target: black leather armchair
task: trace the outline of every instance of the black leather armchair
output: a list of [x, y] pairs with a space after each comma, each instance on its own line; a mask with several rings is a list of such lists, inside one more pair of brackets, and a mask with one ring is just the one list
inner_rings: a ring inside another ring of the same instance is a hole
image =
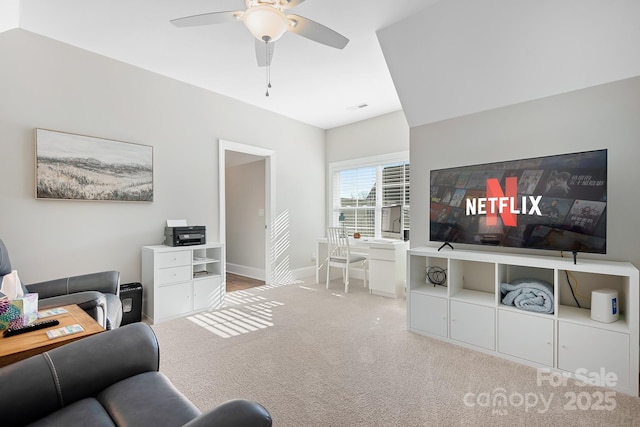
[[[23, 284], [25, 293], [38, 293], [38, 309], [43, 309], [65, 305], [76, 304], [89, 314], [105, 329], [113, 329], [120, 326], [123, 314], [122, 305], [119, 297], [120, 277], [119, 272], [114, 271], [101, 272], [58, 279], [32, 284]], [[4, 275], [11, 273], [12, 269], [7, 249], [4, 243], [0, 238], [0, 282]]]
[[204, 414], [176, 389], [166, 376], [159, 371], [159, 351], [157, 339], [151, 327], [143, 323], [133, 323], [114, 330], [87, 337], [25, 360], [0, 368], [0, 383], [6, 395], [0, 400], [0, 419], [3, 426], [108, 426], [169, 426], [268, 427], [272, 425], [272, 418], [266, 409], [258, 403], [240, 399], [227, 402]]

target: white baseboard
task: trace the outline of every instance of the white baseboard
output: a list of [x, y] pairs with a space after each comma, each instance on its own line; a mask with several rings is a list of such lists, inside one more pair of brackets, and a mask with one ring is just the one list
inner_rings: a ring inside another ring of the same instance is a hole
[[308, 266], [310, 267], [306, 267], [298, 269], [292, 270], [292, 275], [295, 280], [301, 280], [306, 278], [313, 277], [315, 274], [315, 267], [313, 266]]
[[226, 272], [263, 281], [265, 281], [266, 274], [264, 269], [259, 269], [254, 267], [244, 266], [230, 263], [226, 263]]

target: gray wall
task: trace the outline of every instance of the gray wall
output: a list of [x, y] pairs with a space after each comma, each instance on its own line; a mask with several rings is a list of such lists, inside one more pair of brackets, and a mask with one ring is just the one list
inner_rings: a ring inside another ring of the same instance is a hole
[[410, 149], [411, 155], [412, 187], [411, 198], [412, 218], [422, 218], [422, 221], [411, 221], [411, 247], [428, 244], [429, 171], [433, 169], [607, 148], [608, 154], [607, 255], [598, 257], [612, 260], [629, 261], [640, 267], [640, 230], [638, 226], [640, 169], [638, 165], [640, 153], [640, 76], [587, 89], [412, 128]]
[[347, 160], [405, 151], [409, 150], [409, 128], [403, 111], [396, 111], [378, 117], [331, 129], [326, 132], [326, 159], [327, 163]]
[[[140, 281], [140, 246], [161, 243], [165, 220], [183, 218], [191, 224], [207, 225], [208, 241], [218, 241], [218, 139], [263, 147], [276, 152], [276, 216], [287, 210], [290, 220], [289, 264], [293, 270], [309, 267], [311, 242], [324, 231], [324, 201], [316, 196], [325, 192], [324, 131], [177, 81], [164, 77], [19, 29], [0, 33], [0, 93], [2, 97], [0, 104], [0, 236], [9, 248], [13, 265], [26, 283], [69, 275], [109, 269], [121, 270], [123, 282]], [[154, 203], [50, 201], [34, 199], [34, 128], [44, 128], [154, 146]]]

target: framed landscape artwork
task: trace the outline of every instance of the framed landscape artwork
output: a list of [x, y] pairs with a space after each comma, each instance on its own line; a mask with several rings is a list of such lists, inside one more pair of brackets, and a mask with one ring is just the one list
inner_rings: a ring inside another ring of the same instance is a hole
[[153, 202], [153, 147], [149, 146], [36, 128], [36, 199], [83, 200], [126, 201]]

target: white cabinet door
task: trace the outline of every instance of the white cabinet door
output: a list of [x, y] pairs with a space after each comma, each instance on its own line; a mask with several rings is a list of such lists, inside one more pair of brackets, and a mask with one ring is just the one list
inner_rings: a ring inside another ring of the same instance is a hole
[[543, 318], [539, 316], [505, 310], [498, 310], [498, 351], [502, 353], [517, 357], [549, 366], [553, 366], [553, 352], [554, 322], [552, 318]]
[[193, 310], [203, 310], [218, 307], [222, 301], [222, 278], [219, 276], [215, 276], [194, 280], [193, 285], [194, 298], [193, 303]]
[[435, 297], [417, 293], [411, 293], [410, 310], [410, 328], [444, 337], [447, 337], [447, 325], [448, 321], [447, 310], [447, 300], [444, 298]]
[[483, 306], [457, 301], [450, 301], [450, 333], [452, 339], [491, 350], [495, 350], [495, 308]]
[[384, 296], [396, 297], [396, 292], [395, 263], [391, 261], [386, 261], [384, 260], [369, 258], [369, 287], [372, 293]]
[[162, 320], [166, 318], [183, 314], [190, 312], [192, 309], [192, 283], [189, 282], [166, 286], [157, 288], [157, 297], [158, 311], [157, 318]]
[[605, 374], [614, 373], [617, 377], [617, 386], [624, 388], [629, 388], [629, 354], [630, 346], [628, 334], [604, 330], [597, 328], [560, 321], [559, 330], [558, 368], [573, 373], [580, 369], [583, 374], [588, 377], [588, 373], [600, 374], [603, 369]]

